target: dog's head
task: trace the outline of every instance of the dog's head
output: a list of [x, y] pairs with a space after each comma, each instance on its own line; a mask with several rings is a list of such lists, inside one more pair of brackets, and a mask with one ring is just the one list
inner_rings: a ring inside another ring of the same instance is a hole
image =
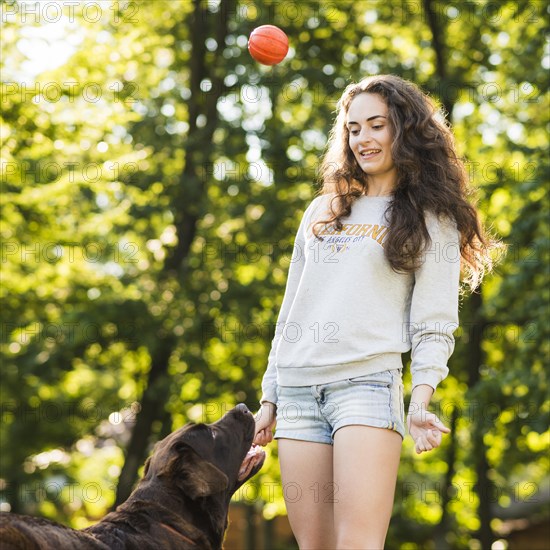
[[187, 496], [193, 499], [223, 493], [230, 497], [242, 484], [259, 471], [265, 459], [265, 452], [259, 448], [252, 445], [255, 424], [253, 416], [245, 405], [239, 404], [215, 424], [189, 424], [171, 434], [157, 444], [152, 456], [145, 462], [144, 481], [149, 481], [157, 478], [166, 484], [178, 487]]

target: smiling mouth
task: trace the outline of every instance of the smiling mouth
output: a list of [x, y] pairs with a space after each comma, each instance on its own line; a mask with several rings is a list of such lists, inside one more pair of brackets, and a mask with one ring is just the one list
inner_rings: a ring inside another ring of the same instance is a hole
[[266, 455], [265, 451], [259, 446], [253, 444], [248, 452], [245, 457], [241, 465], [238, 476], [239, 481], [245, 480], [252, 472], [255, 468], [259, 469], [263, 465]]
[[359, 154], [362, 160], [369, 160], [381, 152], [381, 149], [368, 149], [370, 150], [361, 151]]

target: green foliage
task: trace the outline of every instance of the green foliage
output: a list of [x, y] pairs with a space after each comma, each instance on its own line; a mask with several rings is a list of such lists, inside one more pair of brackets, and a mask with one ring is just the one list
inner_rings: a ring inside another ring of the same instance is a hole
[[[437, 393], [434, 407], [448, 425], [453, 408], [460, 413], [452, 436], [457, 447], [445, 539], [451, 548], [468, 548], [479, 525], [479, 497], [473, 489], [480, 441], [486, 445], [492, 483], [498, 488], [497, 508], [528, 501], [529, 486], [540, 492], [548, 467], [548, 392], [545, 370], [548, 360], [548, 160], [545, 152], [548, 97], [544, 92], [549, 58], [542, 59], [546, 13], [543, 1], [440, 3], [433, 4], [444, 41], [445, 80], [438, 77], [436, 49], [423, 3], [374, 1], [282, 3], [277, 1], [239, 2], [229, 17], [229, 33], [224, 44], [215, 43], [217, 25], [228, 3], [202, 2], [206, 63], [201, 75], [192, 47], [194, 2], [157, 0], [105, 5], [99, 21], [86, 12], [65, 13], [67, 47], [75, 51], [60, 67], [25, 74], [25, 37], [36, 50], [33, 33], [55, 26], [45, 13], [23, 19], [24, 3], [6, 2], [4, 36], [2, 118], [2, 335], [1, 499], [15, 510], [47, 515], [80, 527], [92, 522], [111, 505], [127, 442], [159, 342], [173, 342], [168, 365], [170, 396], [154, 422], [151, 442], [163, 432], [189, 421], [213, 421], [239, 401], [254, 410], [287, 274], [293, 238], [301, 213], [316, 192], [317, 168], [339, 95], [348, 82], [374, 72], [391, 72], [415, 81], [453, 110], [449, 113], [485, 219], [508, 246], [509, 251], [483, 286], [483, 359], [478, 382], [470, 387], [468, 347], [475, 321], [466, 296], [449, 378]], [[433, 531], [440, 521], [450, 435], [440, 450], [417, 458], [411, 440], [405, 440], [389, 548], [434, 548]], [[273, 68], [260, 67], [247, 55], [246, 36], [263, 22], [279, 25], [288, 33], [292, 48], [286, 61]], [[284, 511], [274, 447], [251, 492], [264, 501], [266, 518]], [[190, 252], [176, 274], [166, 274], [163, 266], [178, 245], [177, 221], [183, 210], [199, 217]], [[215, 77], [223, 82], [212, 141], [201, 137], [211, 122], [205, 115], [215, 94]], [[192, 150], [200, 158], [198, 180], [183, 177]], [[202, 80], [201, 94], [192, 96], [193, 77]], [[214, 64], [214, 52], [223, 47], [223, 67]], [[202, 112], [195, 132], [192, 109]], [[247, 489], [236, 497], [247, 502]]]

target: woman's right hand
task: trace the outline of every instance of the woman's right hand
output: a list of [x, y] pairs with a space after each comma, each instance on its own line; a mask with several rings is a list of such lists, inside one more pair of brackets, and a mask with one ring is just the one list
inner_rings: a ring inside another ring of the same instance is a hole
[[260, 409], [256, 414], [255, 419], [256, 426], [255, 431], [255, 437], [253, 443], [258, 445], [265, 446], [273, 440], [273, 431], [276, 421], [276, 404], [269, 402], [263, 402]]

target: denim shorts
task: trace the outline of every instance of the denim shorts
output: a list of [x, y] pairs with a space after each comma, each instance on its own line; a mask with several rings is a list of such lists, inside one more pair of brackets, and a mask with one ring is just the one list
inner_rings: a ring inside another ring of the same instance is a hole
[[351, 425], [364, 425], [396, 431], [404, 438], [405, 434], [402, 369], [393, 369], [320, 385], [292, 387], [288, 386], [278, 386], [277, 420], [275, 438], [284, 438], [329, 444], [333, 444], [334, 433], [341, 427]]

